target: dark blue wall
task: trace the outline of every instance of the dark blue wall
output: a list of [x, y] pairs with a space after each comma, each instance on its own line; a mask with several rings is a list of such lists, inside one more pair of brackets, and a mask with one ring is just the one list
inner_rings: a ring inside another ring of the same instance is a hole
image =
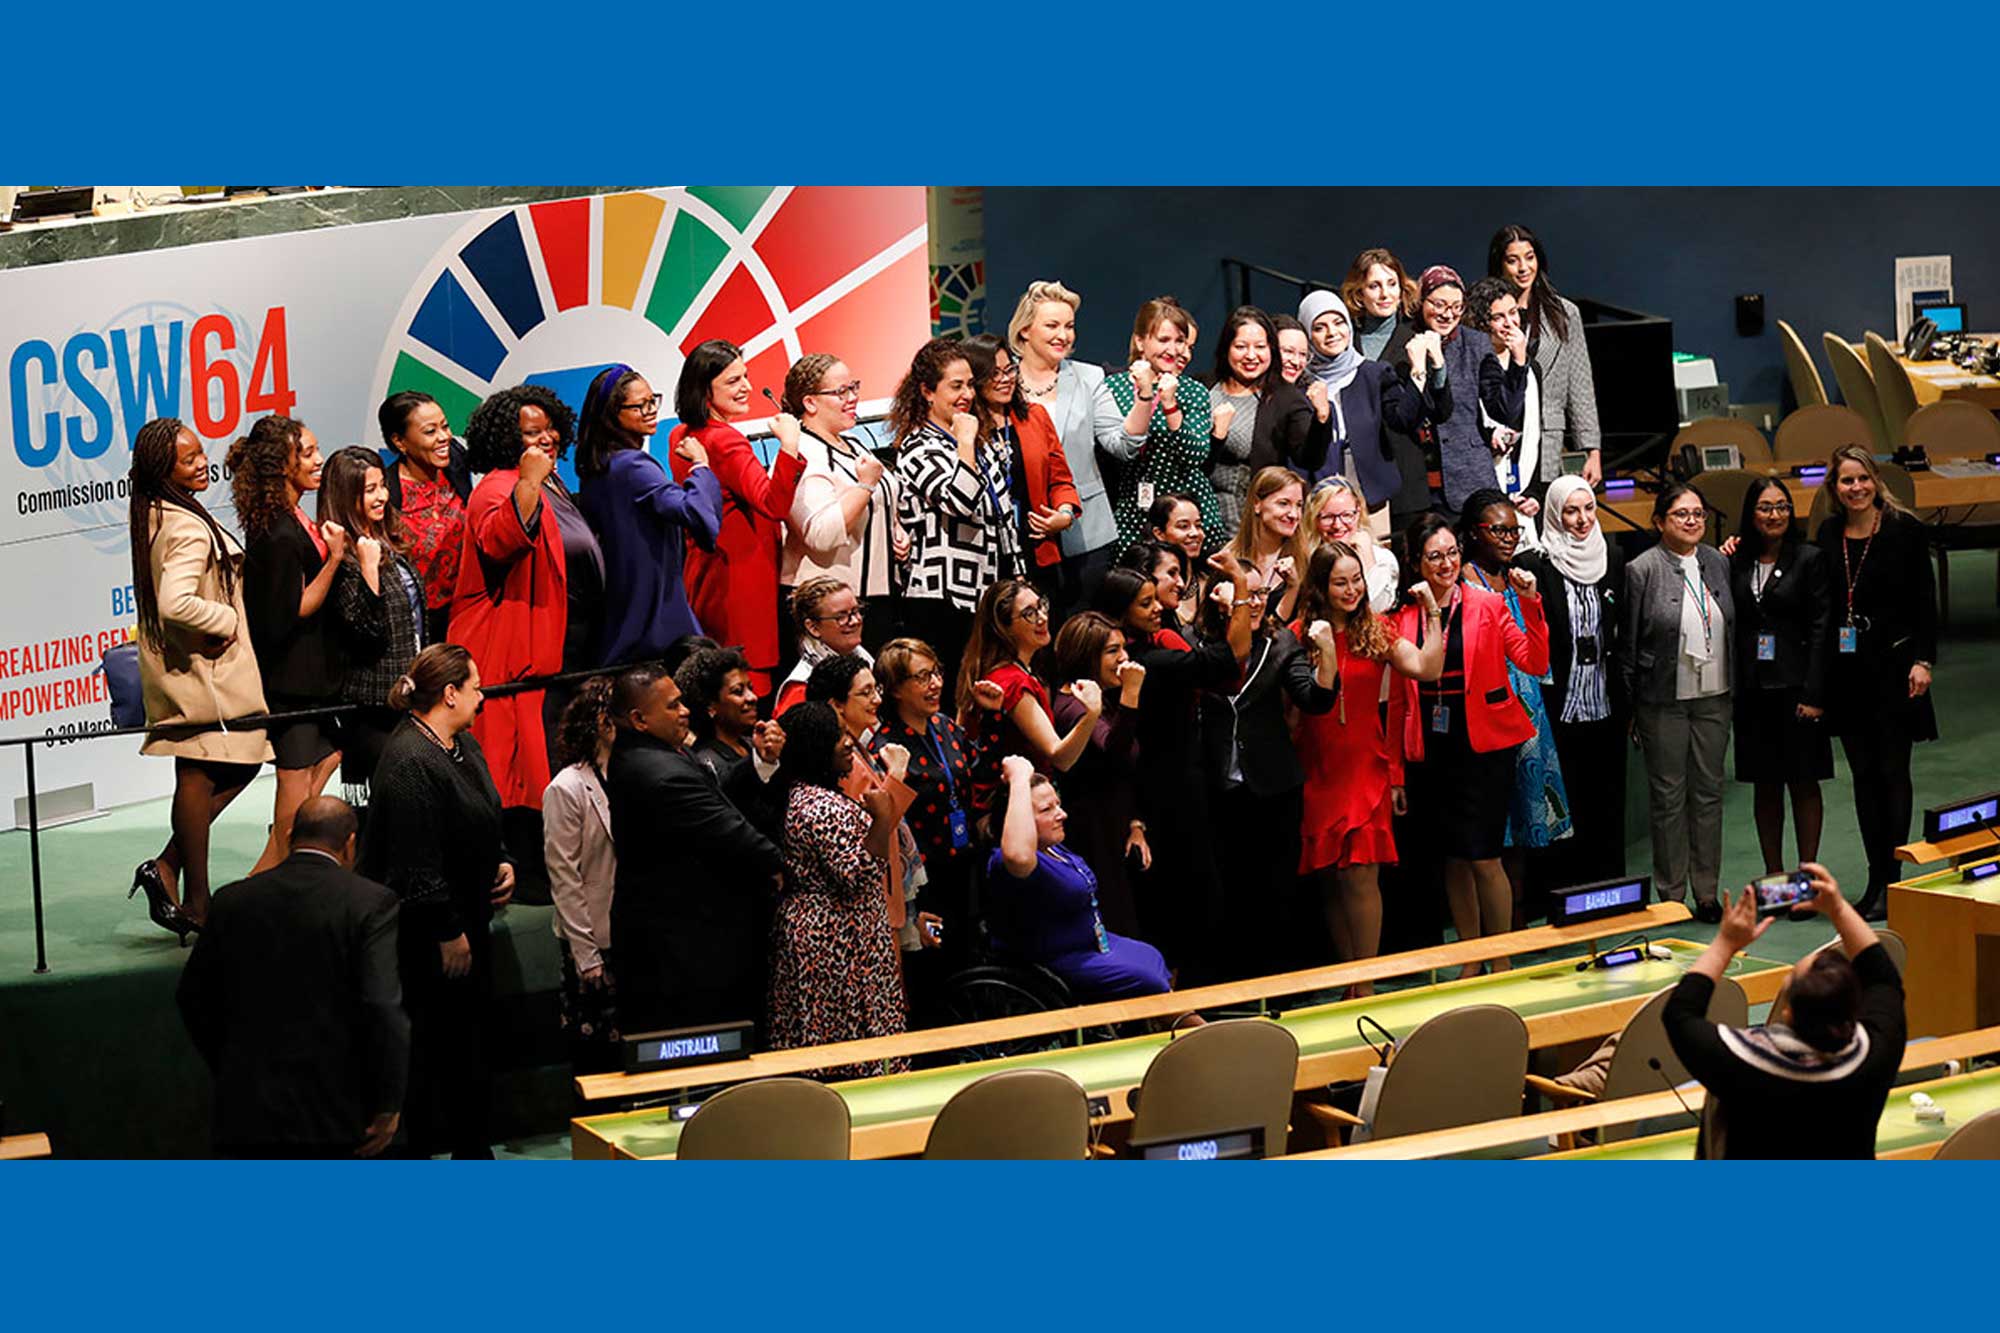
[[[1986, 249], [2000, 233], [2000, 192], [1992, 189], [1448, 188], [987, 188], [988, 321], [1002, 326], [1028, 280], [1057, 277], [1083, 295], [1078, 353], [1089, 359], [1122, 364], [1133, 310], [1145, 299], [1166, 291], [1189, 305], [1202, 329], [1196, 368], [1209, 366], [1212, 329], [1227, 312], [1220, 259], [1228, 255], [1304, 276], [1338, 280], [1359, 249], [1386, 244], [1414, 274], [1433, 262], [1448, 262], [1470, 281], [1484, 273], [1487, 239], [1503, 223], [1525, 222], [1541, 236], [1558, 289], [1672, 319], [1676, 349], [1713, 356], [1735, 402], [1780, 400], [1785, 369], [1774, 320], [1784, 318], [1804, 337], [1836, 402], [1839, 396], [1819, 344], [1826, 329], [1857, 337], [1867, 328], [1893, 335], [1893, 259], [1900, 255], [1952, 254], [1957, 297], [1968, 305], [1975, 329], [2000, 327], [2000, 270], [1986, 262]], [[1750, 291], [1766, 295], [1766, 332], [1752, 339], [1735, 333], [1733, 296]], [[1252, 293], [1282, 306], [1276, 285]]]

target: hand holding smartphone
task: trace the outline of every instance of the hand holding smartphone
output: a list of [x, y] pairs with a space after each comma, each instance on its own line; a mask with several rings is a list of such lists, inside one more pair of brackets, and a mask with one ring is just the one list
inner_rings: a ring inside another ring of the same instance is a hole
[[1752, 882], [1759, 916], [1789, 912], [1793, 907], [1811, 907], [1816, 893], [1811, 876], [1801, 869], [1761, 877]]

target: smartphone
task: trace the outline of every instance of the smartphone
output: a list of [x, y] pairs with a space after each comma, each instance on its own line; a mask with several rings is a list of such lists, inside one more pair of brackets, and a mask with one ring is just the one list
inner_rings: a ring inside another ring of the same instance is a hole
[[933, 921], [924, 923], [924, 932], [934, 944], [941, 943], [942, 933], [942, 927], [941, 923]]
[[1815, 890], [1810, 876], [1803, 869], [1765, 876], [1753, 881], [1752, 886], [1756, 894], [1759, 914], [1768, 914], [1786, 911], [1796, 906], [1808, 904], [1815, 898]]

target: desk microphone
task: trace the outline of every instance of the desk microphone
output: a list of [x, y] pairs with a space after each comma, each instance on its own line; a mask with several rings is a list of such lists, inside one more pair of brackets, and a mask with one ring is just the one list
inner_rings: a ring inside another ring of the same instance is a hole
[[760, 391], [763, 396], [776, 408], [781, 412], [784, 410], [778, 399], [772, 393], [769, 387], [765, 386]]
[[1683, 1110], [1699, 1125], [1700, 1116], [1692, 1110], [1679, 1092], [1678, 1087], [1666, 1076], [1661, 1060], [1652, 1056], [1648, 1061], [1648, 1067], [1660, 1077], [1663, 1083], [1680, 1104]]

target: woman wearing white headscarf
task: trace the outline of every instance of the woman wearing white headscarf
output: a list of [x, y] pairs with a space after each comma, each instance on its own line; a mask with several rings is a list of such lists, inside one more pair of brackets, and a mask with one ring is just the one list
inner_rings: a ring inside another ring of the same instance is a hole
[[1572, 807], [1573, 839], [1555, 852], [1562, 865], [1555, 884], [1582, 883], [1624, 874], [1625, 740], [1629, 707], [1617, 669], [1625, 566], [1618, 548], [1607, 541], [1598, 519], [1596, 497], [1582, 478], [1567, 474], [1552, 481], [1545, 497], [1541, 551], [1515, 557], [1537, 575], [1550, 637], [1550, 672], [1541, 689]]
[[1303, 384], [1312, 381], [1325, 386], [1324, 407], [1318, 394], [1311, 395], [1318, 420], [1331, 426], [1332, 441], [1323, 464], [1314, 472], [1314, 481], [1329, 476], [1347, 477], [1367, 500], [1370, 529], [1379, 537], [1389, 532], [1389, 506], [1403, 484], [1388, 430], [1414, 435], [1425, 411], [1427, 370], [1414, 377], [1410, 365], [1364, 360], [1356, 346], [1348, 307], [1337, 293], [1317, 289], [1302, 300], [1297, 316], [1307, 330], [1310, 353]]

